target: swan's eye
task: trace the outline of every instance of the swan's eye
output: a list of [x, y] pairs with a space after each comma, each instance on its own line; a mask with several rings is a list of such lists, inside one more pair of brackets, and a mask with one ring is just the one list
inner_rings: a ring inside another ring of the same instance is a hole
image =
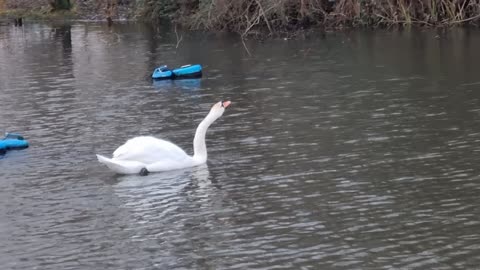
[[224, 101], [219, 102], [221, 103], [221, 107], [224, 107], [223, 102]]

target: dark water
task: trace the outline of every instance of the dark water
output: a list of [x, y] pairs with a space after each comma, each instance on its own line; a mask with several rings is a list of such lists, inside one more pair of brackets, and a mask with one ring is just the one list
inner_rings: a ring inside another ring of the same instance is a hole
[[[330, 33], [322, 37], [247, 43], [252, 56], [248, 55], [238, 38], [224, 35], [185, 34], [177, 48], [176, 34], [135, 24], [115, 25], [112, 29], [102, 24], [76, 24], [69, 26], [27, 23], [23, 28], [0, 26], [0, 131], [20, 132], [30, 140], [31, 148], [9, 152], [0, 161], [0, 263], [2, 269], [465, 269], [478, 269], [480, 262], [480, 111], [480, 32], [476, 30]], [[207, 166], [146, 176], [117, 176], [96, 161], [95, 153], [108, 155], [127, 139], [137, 135], [153, 135], [171, 140], [191, 153], [194, 130], [212, 104], [224, 98], [234, 102], [207, 133], [209, 157]], [[206, 72], [200, 81], [152, 83], [149, 77], [156, 64], [178, 65], [201, 62]]]

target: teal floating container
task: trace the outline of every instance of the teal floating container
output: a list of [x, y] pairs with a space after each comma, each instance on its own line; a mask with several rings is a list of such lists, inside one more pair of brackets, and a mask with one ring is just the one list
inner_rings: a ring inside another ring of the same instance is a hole
[[185, 65], [178, 68], [172, 70], [170, 69], [165, 65], [159, 67], [155, 69], [152, 75], [152, 78], [155, 79], [159, 80], [164, 79], [173, 79], [194, 78], [198, 78], [202, 76], [202, 66], [199, 64], [195, 64], [193, 65]]
[[28, 141], [24, 139], [24, 137], [18, 134], [12, 133], [6, 133], [4, 138], [0, 141], [0, 154], [4, 154], [9, 150], [15, 150], [27, 148], [29, 145]]

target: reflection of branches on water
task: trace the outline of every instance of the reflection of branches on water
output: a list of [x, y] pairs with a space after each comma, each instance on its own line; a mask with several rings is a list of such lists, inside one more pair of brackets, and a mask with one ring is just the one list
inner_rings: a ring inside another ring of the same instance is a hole
[[241, 40], [243, 45], [248, 55], [251, 56], [251, 54], [247, 46], [243, 37], [242, 35]]
[[179, 46], [181, 41], [182, 41], [183, 37], [183, 35], [179, 36], [181, 37], [179, 38], [177, 30], [177, 24], [175, 24], [174, 29], [177, 41], [175, 49], [176, 48], [177, 50]]
[[[13, 37], [15, 41], [21, 41], [22, 44], [26, 44], [28, 40], [27, 40], [25, 31], [23, 26], [20, 28], [12, 28], [12, 31], [6, 31], [2, 33], [2, 37], [0, 40], [0, 48], [5, 49], [6, 49], [8, 53], [15, 53], [16, 51], [16, 46], [12, 46], [6, 41], [10, 40], [14, 40], [12, 39]], [[21, 33], [21, 36], [16, 34]]]
[[[120, 44], [121, 40], [121, 35], [112, 31], [111, 33], [110, 31], [111, 36], [101, 36], [98, 40], [98, 41], [107, 46], [111, 46], [113, 45]], [[110, 39], [108, 39], [112, 37], [114, 38]]]
[[309, 53], [311, 50], [311, 48], [307, 48], [309, 49], [304, 50], [303, 54], [303, 58], [306, 58]]
[[5, 44], [2, 42], [0, 42], [0, 49], [6, 49], [6, 52], [10, 53], [14, 52], [14, 51], [10, 45], [9, 43], [5, 43]]

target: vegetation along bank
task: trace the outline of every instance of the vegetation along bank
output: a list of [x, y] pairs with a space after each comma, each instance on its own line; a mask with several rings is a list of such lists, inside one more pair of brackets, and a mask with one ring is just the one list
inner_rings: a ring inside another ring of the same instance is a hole
[[444, 27], [462, 25], [480, 25], [480, 0], [0, 0], [0, 14], [30, 15], [34, 14], [47, 18], [62, 14], [67, 17], [79, 19], [107, 20], [111, 21], [127, 19], [149, 21], [155, 22], [164, 19], [169, 19], [179, 25], [194, 30], [207, 30], [236, 32], [243, 35], [291, 33], [300, 30], [316, 28], [375, 27], [398, 25], [417, 25], [431, 27]]

